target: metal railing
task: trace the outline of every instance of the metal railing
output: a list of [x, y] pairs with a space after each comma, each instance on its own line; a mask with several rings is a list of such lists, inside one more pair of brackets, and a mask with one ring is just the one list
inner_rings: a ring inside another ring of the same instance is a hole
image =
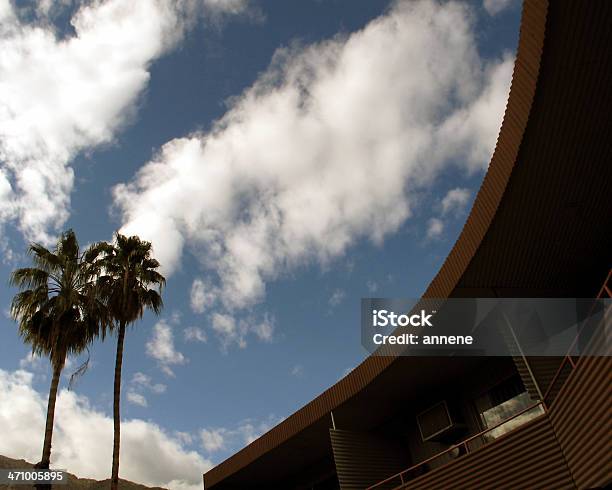
[[[558, 368], [541, 400], [493, 426], [460, 442], [437, 454], [381, 481], [367, 488], [366, 490], [376, 489], [396, 483], [392, 488], [396, 489], [400, 488], [411, 480], [431, 470], [426, 466], [445, 455], [455, 454], [446, 463], [453, 461], [457, 456], [468, 454], [507, 435], [512, 431], [493, 438], [487, 442], [485, 436], [505, 424], [523, 415], [539, 406], [543, 410], [540, 414], [529, 421], [538, 419], [547, 414], [553, 400], [549, 404], [547, 400], [562, 372], [569, 364], [572, 373], [577, 366], [577, 362], [573, 359], [572, 353], [586, 325], [583, 325], [578, 331], [567, 353], [563, 358]], [[608, 274], [595, 299], [600, 299], [605, 297], [612, 298], [612, 288], [608, 285], [612, 278], [612, 268]], [[469, 443], [480, 438], [484, 443], [471, 450]], [[559, 391], [563, 388], [567, 379], [565, 379]], [[592, 314], [595, 304], [590, 310]], [[601, 320], [605, 322], [605, 314]]]
[[[480, 438], [484, 438], [488, 434], [511, 421], [516, 419], [530, 411], [534, 410], [538, 407], [542, 408], [542, 413], [530, 420], [536, 420], [546, 413], [545, 405], [541, 402], [536, 402], [513, 415], [486, 429], [468, 438], [405, 470], [375, 484], [367, 488], [366, 490], [376, 489], [390, 484], [397, 480], [397, 486], [392, 488], [399, 488], [413, 478], [405, 478], [411, 473], [417, 473], [421, 470], [420, 474], [414, 476], [418, 476], [428, 471], [426, 465], [446, 454], [452, 453], [456, 452], [456, 457], [470, 453], [488, 444], [493, 441], [484, 441], [483, 444], [475, 448], [470, 449], [470, 442]], [[494, 438], [493, 440], [498, 440], [508, 434], [507, 433]]]
[[[570, 367], [570, 373], [576, 368], [577, 363], [573, 358], [572, 354], [586, 325], [583, 325], [578, 331], [566, 354], [562, 360], [555, 374], [551, 380], [546, 391], [543, 396], [543, 402], [549, 409], [554, 400], [554, 399], [548, 402], [549, 396], [553, 393], [556, 383], [564, 369], [569, 365]], [[607, 296], [607, 298], [612, 298], [612, 291], [608, 285], [612, 278], [612, 269], [610, 269], [606, 278], [595, 299], [601, 299]], [[591, 308], [591, 309], [587, 318], [589, 318], [595, 306], [595, 303]], [[602, 322], [606, 320], [605, 312], [602, 318]], [[559, 392], [563, 388], [564, 382], [563, 385], [559, 387]]]

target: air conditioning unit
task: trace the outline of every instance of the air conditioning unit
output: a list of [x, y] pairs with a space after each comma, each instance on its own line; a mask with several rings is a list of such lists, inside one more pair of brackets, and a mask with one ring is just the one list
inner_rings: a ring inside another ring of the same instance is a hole
[[449, 436], [459, 427], [453, 419], [447, 405], [446, 401], [442, 401], [427, 409], [417, 415], [417, 423], [423, 441], [436, 441], [443, 440]]

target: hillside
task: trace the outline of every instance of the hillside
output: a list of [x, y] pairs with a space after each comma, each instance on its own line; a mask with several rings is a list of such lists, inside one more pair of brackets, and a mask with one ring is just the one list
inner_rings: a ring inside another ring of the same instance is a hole
[[[99, 481], [91, 479], [79, 478], [72, 474], [68, 473], [68, 483], [64, 485], [57, 485], [54, 487], [63, 490], [107, 490], [110, 486], [110, 479]], [[14, 459], [6, 457], [0, 455], [0, 469], [9, 469], [32, 468], [33, 464], [21, 459]], [[120, 479], [119, 487], [123, 490], [166, 490], [159, 487], [149, 487], [135, 483], [126, 480]], [[0, 484], [0, 489], [25, 490], [34, 489], [34, 486], [22, 485], [4, 485]]]

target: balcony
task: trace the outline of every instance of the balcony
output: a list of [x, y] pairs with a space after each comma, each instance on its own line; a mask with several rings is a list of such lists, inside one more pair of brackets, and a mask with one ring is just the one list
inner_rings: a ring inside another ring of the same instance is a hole
[[[574, 348], [579, 341], [584, 341], [590, 330], [586, 324], [579, 332], [572, 346], [559, 365], [540, 401], [528, 405], [526, 396], [513, 398], [483, 413], [488, 426], [486, 430], [471, 436], [441, 452], [371, 486], [366, 490], [383, 489], [444, 488], [513, 488], [532, 487], [534, 483], [547, 488], [588, 488], [592, 484], [606, 478], [612, 471], [608, 454], [610, 437], [605, 424], [599, 423], [609, 415], [609, 391], [600, 387], [609, 385], [612, 360], [610, 356], [590, 356], [588, 346], [579, 357], [575, 355]], [[611, 270], [596, 298], [612, 298]], [[609, 345], [608, 339], [599, 337], [587, 339], [590, 344]], [[601, 321], [609, 322], [609, 309]], [[605, 329], [595, 329], [602, 335], [606, 335]], [[517, 411], [517, 404], [524, 407]], [[584, 396], [587, 389], [590, 397]]]

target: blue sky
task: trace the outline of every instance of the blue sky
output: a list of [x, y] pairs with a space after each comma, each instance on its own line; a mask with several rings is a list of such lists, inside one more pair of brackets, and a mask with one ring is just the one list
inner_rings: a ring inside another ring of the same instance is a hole
[[[488, 164], [505, 106], [518, 34], [520, 4], [506, 0], [460, 3], [357, 1], [161, 0], [74, 2], [11, 2], [0, 0], [0, 272], [0, 306], [3, 312], [0, 333], [0, 424], [9, 435], [0, 441], [0, 455], [38, 460], [49, 374], [45, 360], [31, 360], [6, 312], [14, 291], [6, 284], [11, 269], [28, 262], [23, 253], [30, 239], [52, 244], [57, 232], [72, 226], [83, 244], [110, 238], [117, 229], [151, 239], [168, 279], [162, 316], [147, 315], [127, 333], [124, 367], [122, 413], [124, 419], [121, 476], [141, 482], [178, 488], [200, 487], [200, 473], [228, 456], [330, 386], [365, 357], [359, 333], [359, 303], [362, 296], [413, 297], [420, 295], [440, 266], [459, 233]], [[110, 472], [112, 385], [115, 346], [112, 338], [91, 347], [91, 368], [71, 392], [61, 392], [56, 418], [54, 463], [82, 476], [105, 478]], [[166, 461], [151, 474], [146, 465], [158, 460]], [[95, 463], [103, 455], [109, 468]]]

